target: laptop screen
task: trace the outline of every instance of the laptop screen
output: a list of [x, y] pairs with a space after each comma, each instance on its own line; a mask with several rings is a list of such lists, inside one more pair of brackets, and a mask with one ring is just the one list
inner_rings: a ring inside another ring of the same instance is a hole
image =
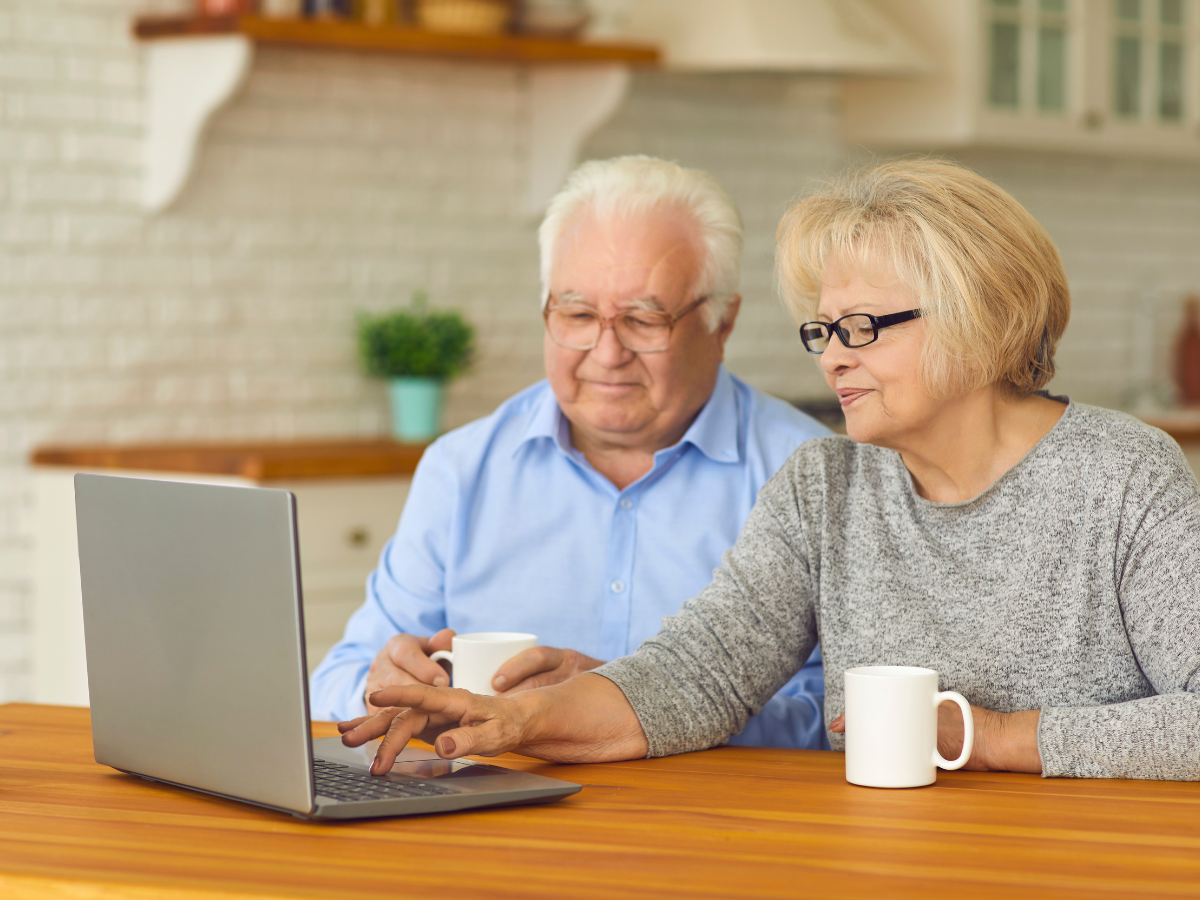
[[116, 768], [254, 802], [306, 813], [313, 809], [310, 733], [294, 496], [283, 490], [203, 485], [79, 473], [75, 480], [80, 567], [95, 760]]

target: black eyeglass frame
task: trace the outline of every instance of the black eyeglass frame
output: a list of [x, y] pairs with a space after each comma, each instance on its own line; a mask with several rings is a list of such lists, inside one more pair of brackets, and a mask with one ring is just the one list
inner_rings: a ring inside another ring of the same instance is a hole
[[[881, 316], [877, 316], [867, 313], [851, 313], [830, 323], [815, 321], [803, 323], [798, 330], [807, 353], [821, 355], [825, 350], [813, 350], [804, 330], [814, 325], [825, 331], [828, 341], [832, 342], [835, 333], [845, 348], [856, 349], [867, 346], [878, 340], [880, 329], [910, 321], [922, 317], [922, 311], [918, 308], [902, 312]], [[843, 320], [864, 315], [871, 321], [873, 333], [872, 339], [859, 344], [851, 344], [849, 330], [838, 326]]]

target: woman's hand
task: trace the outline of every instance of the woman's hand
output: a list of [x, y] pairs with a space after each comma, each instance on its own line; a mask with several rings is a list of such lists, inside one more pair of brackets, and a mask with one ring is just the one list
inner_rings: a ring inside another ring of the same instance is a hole
[[[1041, 774], [1042, 764], [1037, 745], [1037, 730], [1040, 710], [1002, 713], [971, 705], [975, 734], [974, 747], [970, 758], [962, 769], [974, 771], [1008, 771]], [[954, 704], [944, 703], [938, 706], [938, 752], [947, 760], [955, 760], [963, 750], [964, 722], [960, 711]], [[845, 733], [844, 712], [830, 723], [830, 732]]]
[[522, 746], [529, 725], [530, 711], [522, 704], [474, 694], [464, 690], [411, 684], [382, 689], [370, 696], [371, 705], [381, 709], [377, 714], [338, 724], [344, 744], [358, 746], [377, 737], [384, 736], [371, 767], [372, 774], [383, 774], [391, 770], [395, 759], [413, 736], [433, 745], [442, 758], [456, 758], [465, 754], [496, 755]]
[[344, 744], [355, 747], [384, 735], [371, 768], [373, 775], [385, 774], [412, 737], [432, 743], [439, 756], [450, 759], [468, 755], [492, 756], [511, 751], [558, 762], [590, 762], [640, 758], [647, 754], [648, 744], [636, 715], [620, 688], [602, 676], [586, 674], [557, 686], [521, 692], [510, 697], [486, 697], [463, 690], [414, 684], [386, 688], [371, 695], [370, 702], [381, 712], [338, 724]]

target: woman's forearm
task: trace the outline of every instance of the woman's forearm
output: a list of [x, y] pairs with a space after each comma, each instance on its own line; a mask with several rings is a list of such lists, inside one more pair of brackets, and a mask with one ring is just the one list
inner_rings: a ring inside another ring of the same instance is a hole
[[539, 758], [561, 762], [602, 762], [646, 757], [648, 750], [647, 740], [634, 709], [618, 686], [601, 675], [586, 673], [554, 686], [514, 695], [511, 700], [523, 704], [527, 721], [524, 740], [514, 751]]

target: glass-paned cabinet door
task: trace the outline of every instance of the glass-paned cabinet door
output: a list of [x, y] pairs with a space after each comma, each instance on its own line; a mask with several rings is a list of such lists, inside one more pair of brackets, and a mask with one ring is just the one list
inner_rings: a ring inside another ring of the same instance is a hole
[[1039, 110], [1049, 112], [1063, 112], [1066, 107], [1067, 49], [1067, 0], [1039, 0], [1039, 14], [1037, 26], [1037, 80], [1038, 90], [1037, 103]]
[[1016, 109], [1019, 105], [1020, 59], [1020, 0], [992, 0], [993, 9], [989, 32], [990, 67], [989, 78], [989, 101], [993, 106]]
[[1067, 105], [1068, 52], [1071, 25], [1068, 0], [987, 0], [988, 11], [986, 43], [988, 52], [987, 101], [992, 108], [1055, 113], [1065, 112]]
[[1185, 115], [1185, 86], [1187, 55], [1188, 3], [1183, 0], [1112, 0], [1112, 109], [1118, 117], [1128, 120], [1156, 120], [1166, 123], [1181, 122]]
[[1160, 0], [1160, 21], [1161, 31], [1158, 49], [1158, 115], [1165, 121], [1180, 121], [1183, 116], [1184, 46], [1184, 0]]
[[1142, 91], [1143, 0], [1115, 0], [1115, 44], [1113, 54], [1113, 98], [1114, 112], [1119, 116], [1130, 118], [1140, 116]]

